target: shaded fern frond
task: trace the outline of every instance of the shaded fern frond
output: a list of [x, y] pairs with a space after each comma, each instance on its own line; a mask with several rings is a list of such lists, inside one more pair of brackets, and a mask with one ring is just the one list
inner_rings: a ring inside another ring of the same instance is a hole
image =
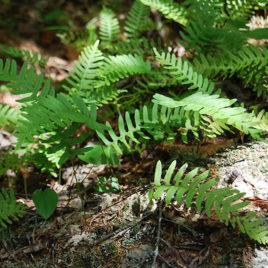
[[257, 240], [259, 243], [268, 244], [268, 232], [267, 227], [263, 226], [263, 220], [255, 220], [256, 213], [252, 212], [247, 213], [246, 216], [240, 216], [240, 211], [250, 203], [250, 201], [241, 201], [241, 199], [246, 193], [241, 193], [237, 190], [232, 190], [229, 188], [225, 188], [213, 189], [219, 178], [214, 178], [208, 179], [209, 171], [206, 171], [198, 175], [199, 169], [197, 168], [185, 175], [184, 174], [187, 168], [187, 164], [183, 165], [175, 174], [172, 178], [176, 165], [176, 161], [172, 162], [167, 171], [163, 180], [162, 179], [162, 166], [161, 161], [158, 161], [156, 166], [154, 180], [154, 186], [149, 192], [149, 200], [153, 198], [158, 199], [165, 195], [165, 201], [168, 205], [173, 198], [177, 201], [178, 205], [185, 203], [186, 207], [188, 208], [194, 204], [199, 212], [201, 212], [203, 204], [206, 213], [210, 218], [214, 209], [217, 217], [227, 225], [230, 223], [234, 228], [238, 226], [242, 232], [247, 234], [251, 238]]
[[110, 43], [114, 42], [114, 41], [118, 40], [119, 35], [120, 33], [120, 29], [118, 20], [112, 10], [105, 7], [104, 7], [100, 15], [100, 38], [103, 42]]
[[35, 64], [37, 64], [41, 66], [45, 66], [47, 63], [48, 59], [49, 58], [45, 56], [44, 53], [39, 53], [35, 51], [26, 50], [24, 49], [20, 49], [10, 46], [4, 45], [0, 45], [0, 54], [2, 54], [10, 56], [14, 58], [23, 58], [30, 63]]
[[35, 100], [39, 97], [43, 97], [49, 95], [54, 95], [54, 88], [50, 86], [50, 80], [44, 79], [44, 74], [37, 75], [32, 65], [28, 70], [28, 62], [24, 62], [18, 74], [17, 68], [17, 64], [15, 60], [10, 61], [8, 58], [5, 63], [5, 65], [2, 59], [0, 59], [0, 81], [8, 82], [8, 87], [16, 89], [12, 94], [28, 94], [30, 95], [17, 101], [21, 102], [25, 102]]
[[268, 64], [268, 50], [264, 47], [260, 48], [255, 46], [247, 46], [239, 50], [234, 52], [227, 50], [225, 50], [214, 55], [206, 54], [208, 55], [201, 54], [194, 59], [193, 63], [197, 71], [208, 77], [214, 78], [217, 74], [225, 78], [230, 77], [241, 70], [248, 68], [254, 69], [255, 68], [260, 69]]
[[188, 61], [184, 61], [180, 58], [176, 58], [175, 54], [165, 53], [164, 52], [160, 54], [155, 48], [154, 50], [156, 57], [156, 58], [164, 67], [164, 68], [168, 70], [170, 75], [171, 75], [171, 79], [170, 83], [173, 84], [192, 85], [188, 88], [189, 90], [196, 89], [202, 92], [212, 93], [214, 89], [214, 83], [205, 78], [199, 73], [195, 72], [193, 68], [189, 62]]
[[25, 213], [26, 206], [24, 204], [20, 203], [16, 203], [15, 194], [14, 196], [14, 191], [12, 188], [8, 191], [4, 188], [2, 188], [0, 192], [0, 226], [7, 228], [7, 227], [6, 223], [11, 224], [13, 223], [11, 222], [16, 220], [16, 221], [24, 215]]
[[163, 14], [166, 18], [171, 19], [183, 25], [185, 25], [187, 22], [186, 15], [187, 13], [185, 7], [172, 0], [140, 0], [143, 4], [151, 7], [156, 9]]
[[52, 135], [45, 135], [44, 140], [48, 140], [48, 142], [59, 141], [64, 140], [65, 130], [70, 128], [75, 123], [85, 123], [90, 129], [97, 130], [102, 130], [102, 125], [96, 122], [97, 117], [95, 104], [93, 103], [89, 109], [82, 99], [82, 98], [75, 95], [70, 98], [61, 92], [55, 97], [49, 96], [39, 99], [38, 103], [34, 103], [23, 108], [22, 113], [23, 118], [18, 121], [19, 125], [16, 135], [19, 140], [18, 144], [20, 145], [26, 142], [31, 144], [37, 142], [36, 137], [43, 138], [39, 135], [56, 132], [56, 133], [60, 133], [50, 140], [47, 139]]
[[130, 11], [128, 14], [127, 19], [125, 23], [125, 27], [126, 35], [130, 38], [135, 38], [139, 37], [142, 31], [146, 30], [148, 23], [147, 21], [149, 17], [150, 13], [150, 9], [149, 7], [144, 5], [140, 0], [135, 0], [135, 1], [132, 6]]
[[256, 125], [260, 124], [260, 121], [251, 114], [247, 113], [245, 109], [241, 107], [230, 107], [236, 100], [230, 100], [226, 98], [220, 98], [219, 95], [209, 95], [198, 92], [183, 98], [181, 100], [177, 101], [171, 98], [158, 94], [154, 94], [154, 102], [161, 105], [171, 108], [182, 107], [186, 110], [198, 111], [202, 115], [210, 115], [215, 120], [222, 123], [224, 125], [231, 125], [247, 134], [251, 134], [250, 135], [255, 138], [259, 138], [261, 131], [255, 128]]

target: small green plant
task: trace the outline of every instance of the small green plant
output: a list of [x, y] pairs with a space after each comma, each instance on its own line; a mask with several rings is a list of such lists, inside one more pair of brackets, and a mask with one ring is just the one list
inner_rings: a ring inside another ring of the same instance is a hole
[[101, 177], [96, 180], [98, 181], [93, 187], [93, 189], [98, 192], [118, 192], [119, 190], [119, 186], [118, 179], [114, 177], [106, 178], [108, 177]]
[[242, 209], [250, 204], [250, 201], [241, 201], [241, 198], [246, 194], [229, 188], [220, 188], [216, 189], [215, 186], [218, 180], [217, 178], [208, 178], [209, 174], [209, 170], [198, 175], [199, 169], [197, 168], [193, 170], [186, 175], [184, 175], [187, 168], [187, 164], [184, 165], [176, 172], [174, 177], [172, 177], [176, 166], [176, 161], [173, 161], [169, 167], [163, 179], [162, 179], [162, 166], [161, 161], [158, 161], [156, 166], [154, 180], [154, 186], [149, 192], [149, 199], [152, 200], [152, 198], [158, 199], [163, 197], [168, 205], [174, 198], [178, 205], [185, 203], [186, 207], [188, 208], [195, 205], [196, 209], [200, 212], [204, 209], [207, 215], [211, 217], [214, 210], [219, 220], [224, 221], [226, 225], [231, 224], [234, 229], [237, 225], [242, 233], [246, 233], [250, 238], [264, 244], [268, 244], [268, 230], [263, 224], [263, 220], [259, 219], [254, 219], [257, 213], [249, 211], [246, 215], [241, 216]]
[[39, 190], [35, 190], [33, 194], [33, 201], [39, 214], [45, 219], [48, 219], [52, 214], [56, 208], [57, 206], [58, 200], [58, 196], [56, 192], [54, 190], [50, 189], [47, 189], [43, 191]]

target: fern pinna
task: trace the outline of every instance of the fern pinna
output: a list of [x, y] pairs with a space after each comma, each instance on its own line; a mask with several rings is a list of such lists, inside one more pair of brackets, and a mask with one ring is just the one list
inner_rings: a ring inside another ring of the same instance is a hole
[[208, 216], [210, 217], [214, 214], [227, 225], [231, 223], [234, 229], [237, 225], [240, 228], [241, 232], [246, 234], [251, 238], [263, 244], [268, 244], [268, 232], [267, 227], [263, 225], [263, 220], [259, 219], [254, 219], [257, 213], [248, 211], [246, 215], [241, 216], [242, 209], [249, 205], [250, 201], [241, 201], [241, 199], [246, 193], [241, 193], [237, 190], [233, 190], [229, 188], [221, 188], [215, 189], [215, 186], [218, 180], [217, 178], [208, 178], [209, 174], [209, 170], [198, 175], [200, 169], [196, 168], [184, 176], [184, 174], [187, 168], [187, 164], [184, 164], [175, 174], [172, 178], [176, 165], [176, 161], [173, 161], [170, 165], [162, 181], [162, 166], [161, 161], [158, 161], [156, 166], [154, 180], [154, 186], [149, 192], [149, 199], [152, 200], [152, 198], [158, 199], [163, 197], [168, 205], [174, 198], [178, 205], [185, 203], [186, 208], [188, 208], [195, 204], [197, 210], [201, 212], [203, 208]]
[[21, 203], [17, 203], [16, 200], [13, 189], [8, 190], [8, 191], [4, 188], [2, 188], [0, 192], [0, 230], [2, 225], [3, 228], [7, 228], [7, 223], [12, 225], [12, 219], [13, 221], [17, 220], [22, 217], [25, 213], [26, 207], [25, 205]]

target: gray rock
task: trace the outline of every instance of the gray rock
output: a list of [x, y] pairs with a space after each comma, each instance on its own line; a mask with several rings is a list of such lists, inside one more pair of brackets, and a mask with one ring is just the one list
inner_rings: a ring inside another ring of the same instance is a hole
[[153, 246], [148, 244], [144, 244], [137, 248], [129, 251], [124, 260], [122, 264], [121, 268], [130, 268], [134, 267], [139, 268], [151, 268], [153, 259], [154, 250]]

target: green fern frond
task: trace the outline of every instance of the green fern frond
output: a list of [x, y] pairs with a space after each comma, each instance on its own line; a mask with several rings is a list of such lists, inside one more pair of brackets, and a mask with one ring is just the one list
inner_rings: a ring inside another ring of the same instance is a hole
[[96, 122], [97, 117], [95, 104], [93, 103], [89, 109], [81, 97], [74, 95], [71, 98], [60, 92], [56, 97], [49, 96], [39, 99], [38, 103], [34, 103], [23, 108], [22, 113], [23, 118], [18, 121], [19, 124], [16, 135], [19, 140], [18, 144], [20, 145], [26, 142], [31, 144], [37, 142], [36, 137], [40, 137], [40, 135], [48, 133], [60, 133], [49, 139], [46, 134], [45, 140], [48, 142], [65, 140], [65, 130], [71, 135], [69, 131], [73, 132], [69, 128], [75, 123], [86, 124], [90, 129], [97, 130], [103, 130], [102, 125]]
[[140, 0], [143, 4], [151, 7], [156, 9], [163, 14], [166, 18], [171, 19], [183, 25], [184, 25], [187, 23], [187, 19], [186, 18], [187, 12], [184, 6], [180, 5], [176, 2], [172, 0]]
[[0, 59], [0, 81], [8, 82], [7, 86], [16, 90], [12, 94], [25, 94], [30, 95], [17, 101], [21, 102], [25, 102], [35, 100], [39, 97], [43, 97], [49, 95], [54, 95], [54, 88], [50, 86], [50, 80], [44, 79], [44, 74], [37, 75], [32, 65], [28, 70], [28, 62], [24, 62], [19, 72], [17, 70], [17, 64], [15, 60], [9, 61], [11, 60], [7, 59], [4, 65], [4, 60]]
[[260, 69], [268, 64], [268, 50], [264, 47], [260, 48], [255, 46], [245, 46], [241, 50], [235, 51], [224, 50], [214, 55], [206, 54], [208, 55], [201, 54], [194, 59], [193, 63], [196, 70], [206, 76], [212, 78], [218, 75], [225, 78], [230, 77], [236, 73], [244, 69], [249, 68], [253, 69], [255, 68]]
[[[130, 151], [130, 143], [139, 144], [143, 141], [145, 143], [152, 138], [154, 141], [165, 140], [172, 142], [178, 133], [180, 133], [184, 142], [187, 143], [187, 136], [188, 132], [192, 132], [197, 140], [199, 138], [200, 122], [200, 114], [190, 111], [186, 111], [182, 108], [171, 109], [163, 106], [161, 107], [155, 104], [151, 107], [143, 106], [141, 110], [136, 109], [132, 120], [132, 117], [127, 111], [124, 118], [120, 115], [118, 122], [119, 133], [117, 135], [110, 125], [107, 121], [106, 125], [108, 129], [105, 132], [97, 131], [98, 136], [104, 143], [106, 147], [112, 148], [119, 154], [123, 154], [123, 147]], [[178, 131], [174, 131], [175, 128]]]
[[119, 22], [114, 13], [112, 10], [105, 7], [104, 7], [100, 15], [100, 39], [104, 42], [109, 44], [113, 42], [118, 40], [120, 32]]
[[24, 49], [20, 49], [10, 46], [4, 45], [0, 45], [0, 54], [2, 54], [10, 56], [13, 58], [24, 58], [25, 60], [26, 61], [32, 64], [37, 64], [41, 66], [45, 66], [47, 63], [49, 58], [44, 55], [44, 53], [39, 53], [35, 51], [32, 51]]
[[255, 128], [260, 129], [266, 132], [268, 132], [268, 112], [263, 109], [263, 110], [260, 111], [256, 116], [257, 120], [259, 120], [260, 124], [255, 126]]
[[230, 100], [226, 98], [220, 98], [219, 95], [209, 95], [198, 92], [183, 98], [177, 102], [173, 99], [159, 94], [155, 94], [153, 102], [171, 108], [184, 107], [185, 111], [186, 110], [198, 111], [201, 115], [210, 115], [215, 120], [222, 123], [224, 125], [231, 125], [247, 134], [251, 134], [250, 135], [255, 138], [259, 138], [261, 131], [254, 127], [260, 123], [252, 114], [246, 113], [245, 109], [241, 107], [230, 107], [236, 100]]
[[195, 72], [191, 65], [188, 61], [184, 61], [180, 58], [176, 58], [175, 54], [165, 53], [164, 52], [160, 54], [155, 48], [154, 51], [157, 59], [164, 67], [164, 68], [168, 70], [171, 77], [170, 84], [174, 84], [191, 85], [188, 90], [196, 89], [201, 92], [212, 93], [214, 89], [214, 83], [205, 78], [199, 73]]
[[203, 203], [206, 214], [211, 218], [211, 212], [215, 210], [216, 216], [227, 225], [231, 223], [233, 227], [238, 226], [242, 232], [247, 234], [251, 238], [257, 240], [259, 243], [268, 244], [268, 232], [267, 228], [263, 226], [263, 220], [254, 220], [256, 213], [252, 212], [247, 213], [246, 216], [240, 216], [239, 213], [241, 209], [249, 205], [250, 201], [241, 201], [241, 199], [246, 193], [241, 193], [237, 190], [232, 190], [229, 188], [225, 188], [213, 189], [219, 179], [215, 178], [208, 179], [209, 171], [206, 171], [198, 175], [200, 169], [196, 168], [184, 176], [184, 174], [187, 168], [187, 164], [183, 165], [175, 174], [172, 180], [172, 178], [176, 165], [176, 161], [172, 162], [167, 171], [163, 180], [162, 179], [162, 166], [161, 161], [158, 161], [156, 166], [154, 180], [154, 186], [149, 192], [150, 201], [153, 198], [158, 199], [165, 196], [165, 201], [168, 205], [174, 197], [179, 206], [183, 201], [188, 209], [191, 205], [195, 205], [198, 211], [201, 212]]
[[94, 91], [94, 86], [99, 80], [99, 74], [98, 76], [99, 69], [103, 64], [103, 60], [104, 58], [102, 52], [98, 48], [99, 41], [97, 41], [93, 46], [89, 46], [84, 49], [81, 54], [78, 61], [75, 62], [74, 67], [74, 72], [70, 74], [70, 78], [66, 79], [70, 86], [64, 86], [65, 89], [71, 92], [78, 92], [79, 94], [88, 91]]
[[149, 7], [144, 5], [140, 0], [135, 0], [135, 1], [132, 6], [130, 11], [128, 14], [127, 19], [125, 23], [125, 30], [127, 37], [132, 38], [136, 38], [140, 36], [141, 32], [147, 29], [148, 24], [148, 20], [150, 13], [150, 9]]
[[14, 196], [14, 191], [12, 188], [8, 191], [4, 188], [2, 188], [0, 192], [0, 224], [3, 228], [7, 228], [7, 227], [6, 223], [11, 224], [13, 223], [11, 222], [16, 220], [16, 221], [20, 218], [25, 214], [25, 210], [26, 208], [24, 204], [20, 203], [16, 203], [15, 194]]
[[226, 3], [226, 11], [230, 17], [235, 18], [244, 16], [244, 17], [248, 16], [261, 9], [268, 3], [262, 0], [261, 1], [257, 0], [227, 0]]
[[151, 65], [149, 61], [144, 61], [142, 57], [143, 56], [135, 55], [120, 55], [116, 56], [109, 56], [109, 57], [105, 59], [105, 63], [103, 65], [100, 69], [100, 74], [103, 79], [104, 80], [106, 85], [110, 85], [112, 83], [110, 82], [115, 82], [119, 80], [120, 79], [125, 78], [131, 75], [138, 74], [149, 74], [151, 71]]
[[0, 126], [12, 124], [16, 124], [17, 121], [20, 117], [20, 111], [16, 109], [11, 107], [8, 105], [4, 105], [0, 104]]

